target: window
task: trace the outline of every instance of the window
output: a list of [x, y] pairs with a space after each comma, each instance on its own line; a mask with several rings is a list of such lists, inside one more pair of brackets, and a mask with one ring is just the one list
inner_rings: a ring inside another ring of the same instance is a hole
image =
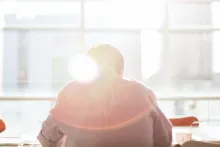
[[[108, 43], [117, 47], [123, 53], [125, 60], [125, 76], [141, 80], [141, 58], [143, 35], [142, 31], [150, 29], [158, 30], [162, 27], [163, 19], [163, 10], [164, 6], [161, 1], [156, 1], [152, 2], [143, 0], [133, 1], [122, 1], [118, 2], [113, 0], [108, 0], [104, 1], [85, 1], [84, 8], [85, 27], [82, 31], [81, 18], [81, 10], [80, 1], [47, 1], [43, 2], [37, 1], [20, 1], [13, 3], [5, 3], [8, 8], [4, 15], [4, 19], [5, 23], [3, 31], [4, 50], [3, 54], [3, 71], [2, 90], [4, 94], [11, 95], [50, 95], [54, 96], [59, 89], [66, 83], [71, 80], [66, 68], [67, 68], [68, 58], [84, 51], [81, 47], [81, 40], [82, 33], [84, 38], [83, 42], [86, 49], [96, 44], [103, 43]], [[162, 40], [158, 40], [158, 44], [162, 44]], [[155, 14], [154, 18], [149, 14]]]
[[[157, 73], [162, 76], [162, 80], [157, 78], [152, 82], [152, 86], [160, 93], [172, 93], [172, 95], [201, 95], [218, 95], [217, 87], [218, 79], [218, 75], [216, 72], [218, 68], [218, 42], [218, 20], [219, 2], [205, 2], [193, 1], [188, 3], [180, 2], [173, 2], [168, 5], [167, 14], [167, 27], [164, 29], [167, 30], [164, 35], [165, 37], [165, 42], [164, 49], [165, 53], [161, 52], [162, 53], [161, 60], [161, 70]], [[156, 85], [162, 85], [161, 87]]]
[[[53, 62], [52, 60], [58, 56], [62, 56], [67, 57], [72, 54], [73, 55], [79, 51], [79, 33], [73, 29], [79, 29], [80, 23], [80, 1], [64, 1], [66, 2], [58, 1], [51, 2], [35, 1], [19, 1], [10, 7], [10, 11], [4, 12], [4, 19], [5, 23], [2, 34], [4, 47], [3, 56], [3, 72], [2, 89], [3, 93], [9, 95], [13, 94], [22, 95], [26, 94], [31, 95], [38, 93], [50, 95], [52, 94], [52, 80], [52, 71]], [[62, 85], [67, 81], [63, 81]]]
[[160, 31], [156, 30], [143, 30], [141, 36], [142, 42], [142, 53], [141, 51], [142, 57], [142, 80], [150, 82], [149, 83], [150, 85], [151, 81], [153, 81], [158, 78], [159, 75], [158, 74], [160, 71], [162, 59], [161, 53], [163, 52], [163, 35]]
[[220, 26], [220, 20], [218, 16], [220, 8], [220, 2], [213, 2], [212, 5], [212, 14], [213, 18], [212, 20], [212, 24], [214, 28], [215, 29], [216, 29], [213, 33], [213, 43], [212, 41], [213, 45], [213, 72], [217, 74], [220, 72], [220, 67], [218, 63], [219, 63], [219, 50], [220, 52], [219, 47], [219, 40], [218, 42], [219, 36], [219, 30], [218, 30]]
[[132, 0], [128, 1], [124, 0], [116, 1], [118, 0], [107, 0], [102, 2], [98, 1], [85, 1], [85, 22], [86, 28], [110, 28], [133, 29], [154, 28], [160, 28], [163, 22], [163, 7], [164, 9], [163, 1], [159, 0], [152, 1], [140, 0], [136, 0], [138, 1]]
[[[79, 41], [80, 36], [79, 31], [81, 18], [80, 15], [80, 1], [17, 1], [16, 4], [5, 1], [0, 4], [0, 22], [1, 27], [0, 34], [0, 86], [1, 98], [5, 98], [10, 100], [1, 100], [0, 113], [3, 118], [5, 118], [8, 128], [5, 135], [8, 136], [19, 136], [23, 135], [35, 137], [43, 121], [47, 115], [54, 102], [50, 100], [46, 101], [45, 98], [49, 99], [54, 98], [59, 89], [70, 79], [68, 74], [63, 74], [64, 62], [72, 55], [79, 53], [80, 48]], [[20, 101], [15, 99], [19, 98], [41, 98], [44, 100], [28, 101], [22, 100]]]

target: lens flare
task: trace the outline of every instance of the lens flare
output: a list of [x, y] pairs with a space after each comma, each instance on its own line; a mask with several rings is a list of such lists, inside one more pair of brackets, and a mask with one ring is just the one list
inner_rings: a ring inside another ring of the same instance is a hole
[[83, 55], [77, 55], [77, 56], [70, 58], [68, 66], [68, 71], [71, 77], [75, 80], [81, 82], [90, 82], [96, 79], [99, 75], [99, 70], [98, 66], [95, 61], [90, 58], [90, 57]]

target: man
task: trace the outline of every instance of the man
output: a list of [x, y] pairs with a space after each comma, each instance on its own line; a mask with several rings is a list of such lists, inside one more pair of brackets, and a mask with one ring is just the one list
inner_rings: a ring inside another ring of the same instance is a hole
[[172, 143], [172, 126], [169, 121], [157, 106], [155, 96], [153, 92], [142, 84], [134, 80], [128, 80], [123, 78], [124, 61], [123, 57], [117, 49], [109, 45], [101, 45], [91, 48], [88, 52], [88, 56], [95, 60], [100, 69], [100, 73], [98, 77], [92, 81], [85, 83], [78, 81], [71, 82], [61, 90], [58, 96], [58, 100], [56, 106], [51, 111], [50, 115], [43, 124], [42, 129], [38, 137], [43, 147], [52, 147], [61, 142], [67, 147], [139, 147], [170, 147]]

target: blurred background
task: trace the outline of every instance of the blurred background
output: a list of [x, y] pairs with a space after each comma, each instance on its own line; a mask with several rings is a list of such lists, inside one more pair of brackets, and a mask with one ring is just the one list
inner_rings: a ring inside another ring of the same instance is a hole
[[86, 52], [91, 46], [102, 43], [111, 44], [119, 49], [125, 57], [125, 71], [124, 75], [129, 78], [133, 78], [142, 81], [154, 91], [157, 97], [159, 106], [168, 117], [173, 117], [193, 115], [197, 117], [201, 120], [210, 123], [220, 122], [220, 1], [216, 0], [187, 0], [183, 1], [177, 0], [43, 0], [0, 0], [0, 114], [6, 121], [8, 125], [8, 130], [4, 133], [11, 136], [26, 135], [35, 137], [39, 130], [42, 122], [48, 114], [49, 110], [53, 105], [58, 91], [64, 84], [72, 80], [68, 72], [68, 62], [71, 57], [77, 54]]

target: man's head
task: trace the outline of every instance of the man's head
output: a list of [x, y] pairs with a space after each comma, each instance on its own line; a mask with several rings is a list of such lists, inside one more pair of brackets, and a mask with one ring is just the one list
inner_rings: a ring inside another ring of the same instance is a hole
[[92, 47], [88, 52], [88, 55], [94, 59], [101, 68], [109, 67], [113, 69], [120, 75], [124, 74], [123, 73], [124, 65], [124, 60], [122, 54], [114, 47], [110, 45], [106, 44], [103, 44]]

